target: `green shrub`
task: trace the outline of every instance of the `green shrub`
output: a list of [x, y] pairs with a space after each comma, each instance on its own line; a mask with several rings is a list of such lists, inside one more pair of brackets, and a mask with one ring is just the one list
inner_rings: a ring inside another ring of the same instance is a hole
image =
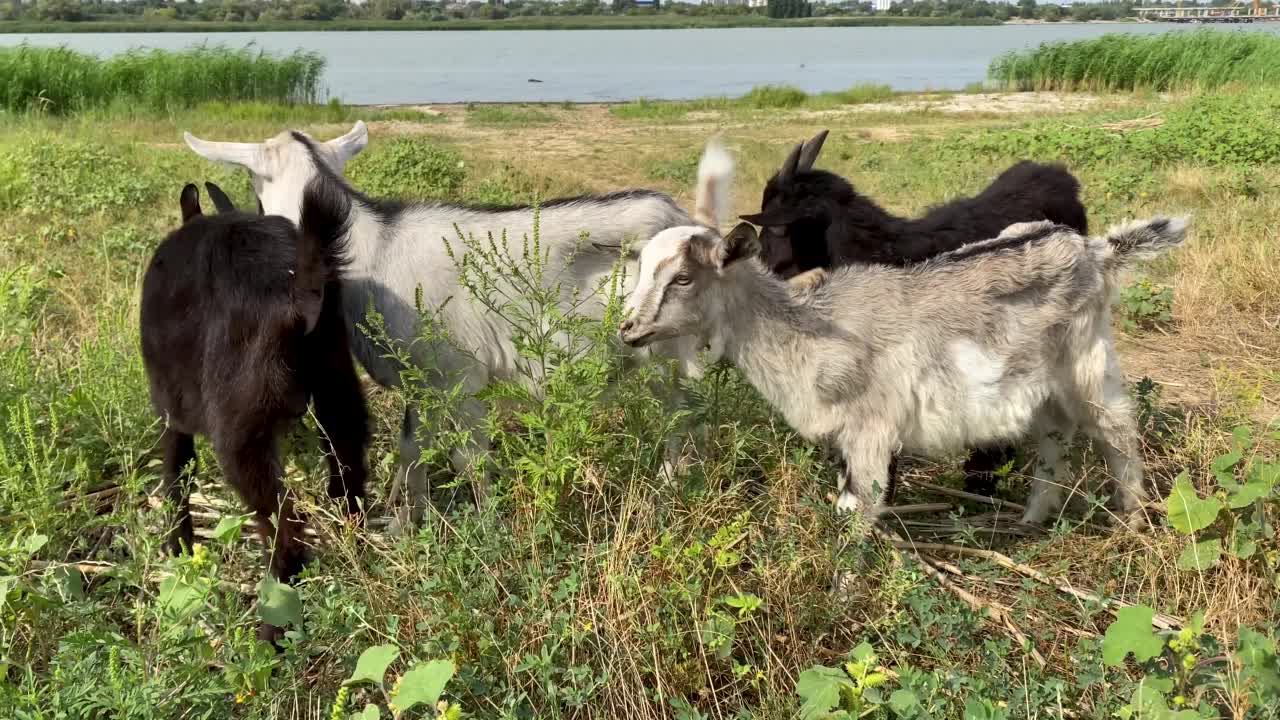
[[1019, 90], [1073, 90], [1110, 91], [1144, 89], [1155, 91], [1216, 88], [1232, 82], [1272, 85], [1280, 81], [1280, 36], [1262, 32], [1224, 32], [1205, 29], [1193, 32], [1171, 32], [1151, 35], [1109, 34], [1091, 40], [1044, 43], [1034, 50], [1009, 52], [990, 63], [989, 76], [1004, 85]]
[[261, 100], [279, 102], [314, 102], [319, 100], [324, 59], [316, 53], [298, 51], [278, 59], [248, 48], [238, 49], [204, 46], [178, 51], [136, 49], [104, 59], [65, 48], [40, 48], [23, 45], [0, 49], [0, 108], [17, 112], [30, 111], [63, 115], [116, 104], [158, 111], [192, 107], [200, 103], [217, 100]]
[[1172, 310], [1173, 292], [1171, 287], [1153, 284], [1149, 279], [1144, 278], [1121, 290], [1120, 299], [1121, 318], [1124, 328], [1129, 332], [1167, 327], [1172, 320]]
[[554, 121], [554, 117], [545, 111], [529, 107], [497, 105], [479, 105], [468, 108], [467, 118], [468, 122], [486, 125], [521, 126], [545, 124]]
[[421, 138], [402, 137], [375, 146], [355, 158], [349, 166], [347, 173], [353, 185], [374, 197], [427, 198], [447, 199], [455, 197], [466, 177], [466, 170], [461, 156], [454, 151]]
[[798, 88], [782, 85], [767, 85], [754, 88], [741, 98], [740, 102], [750, 107], [759, 109], [782, 108], [793, 108], [804, 104], [808, 98], [808, 93]]
[[833, 94], [836, 99], [845, 104], [860, 104], [877, 102], [891, 99], [896, 95], [891, 86], [882, 84], [859, 84]]

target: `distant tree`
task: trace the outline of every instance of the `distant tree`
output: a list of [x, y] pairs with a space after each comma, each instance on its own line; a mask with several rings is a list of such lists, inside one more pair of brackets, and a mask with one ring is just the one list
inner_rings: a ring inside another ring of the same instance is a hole
[[1047, 4], [1041, 11], [1040, 18], [1047, 22], [1056, 22], [1062, 19], [1062, 8], [1055, 4]]
[[1037, 4], [1036, 0], [1019, 0], [1018, 4], [1020, 17], [1024, 19], [1033, 19], [1036, 17], [1037, 9]]
[[81, 4], [75, 0], [38, 0], [35, 7], [35, 12], [37, 17], [44, 20], [69, 21], [77, 21], [83, 19]]

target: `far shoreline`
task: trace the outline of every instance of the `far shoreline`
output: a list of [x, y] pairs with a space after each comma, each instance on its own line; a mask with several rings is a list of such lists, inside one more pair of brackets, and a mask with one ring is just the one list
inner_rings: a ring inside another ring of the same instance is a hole
[[1031, 25], [1072, 25], [1105, 24], [1110, 25], [1165, 24], [1133, 19], [1077, 21], [1066, 20], [1054, 21], [1014, 19], [1000, 21], [990, 18], [879, 16], [843, 16], [788, 19], [772, 19], [757, 15], [731, 16], [663, 15], [523, 17], [498, 20], [463, 19], [441, 21], [402, 20], [398, 21], [366, 20], [227, 22], [188, 21], [126, 21], [102, 20], [34, 22], [30, 21], [0, 21], [0, 34], [161, 33], [344, 32], [429, 32], [474, 31], [731, 29], [741, 28], [866, 27], [985, 27]]

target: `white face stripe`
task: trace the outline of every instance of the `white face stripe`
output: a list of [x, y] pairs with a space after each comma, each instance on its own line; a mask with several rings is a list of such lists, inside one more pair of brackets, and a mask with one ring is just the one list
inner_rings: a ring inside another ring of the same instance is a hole
[[670, 270], [680, 266], [693, 236], [705, 230], [691, 225], [665, 229], [657, 234], [641, 249], [637, 283], [624, 307], [626, 317], [631, 317], [637, 309], [657, 302], [657, 298], [651, 296], [661, 292], [667, 281], [665, 277]]

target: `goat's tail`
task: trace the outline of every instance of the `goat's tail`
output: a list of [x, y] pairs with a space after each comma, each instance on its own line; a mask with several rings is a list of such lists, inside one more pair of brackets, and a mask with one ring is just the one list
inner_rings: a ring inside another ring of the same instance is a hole
[[305, 331], [309, 333], [315, 327], [321, 311], [326, 283], [337, 279], [348, 260], [346, 249], [348, 229], [350, 221], [351, 200], [342, 188], [318, 176], [305, 186], [296, 242], [296, 267], [293, 282], [293, 299], [295, 310], [305, 321]]
[[708, 143], [699, 164], [693, 216], [696, 221], [718, 231], [720, 222], [729, 214], [734, 161], [717, 137], [713, 137]]
[[1114, 283], [1115, 276], [1132, 261], [1153, 258], [1178, 246], [1184, 241], [1189, 223], [1189, 216], [1159, 217], [1144, 220], [1133, 221], [1110, 227], [1104, 237], [1106, 244], [1103, 254], [1103, 267], [1109, 283]]

